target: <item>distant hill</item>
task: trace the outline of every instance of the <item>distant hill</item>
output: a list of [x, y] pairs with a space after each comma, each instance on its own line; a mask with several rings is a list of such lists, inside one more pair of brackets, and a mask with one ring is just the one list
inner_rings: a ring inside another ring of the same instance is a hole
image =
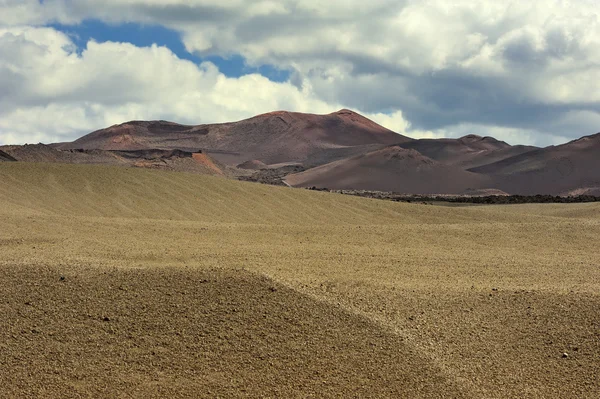
[[537, 147], [520, 145], [512, 146], [503, 141], [500, 141], [492, 137], [483, 137], [475, 135], [469, 135], [456, 139], [447, 138], [439, 139], [421, 139], [408, 142], [401, 144], [402, 148], [413, 149], [430, 158], [443, 163], [452, 165], [456, 165], [466, 169], [477, 167], [531, 151], [537, 149]]
[[286, 178], [286, 182], [292, 186], [299, 187], [311, 187], [335, 189], [347, 189], [389, 191], [404, 193], [434, 194], [439, 193], [458, 194], [470, 189], [486, 187], [488, 178], [486, 176], [466, 171], [456, 166], [446, 165], [429, 158], [414, 150], [406, 149], [396, 145], [307, 170], [301, 173], [291, 175]]
[[322, 115], [282, 111], [271, 112], [236, 122], [199, 125], [185, 125], [164, 121], [132, 121], [95, 131], [69, 143], [0, 147], [0, 161], [8, 161], [110, 164], [219, 175], [269, 184], [337, 189], [381, 191], [411, 194], [466, 194], [494, 192], [513, 195], [600, 195], [600, 134], [585, 137], [562, 145], [543, 148], [521, 145], [512, 145], [488, 136], [484, 137], [473, 134], [458, 138], [414, 139], [396, 133], [351, 110], [343, 109], [330, 114]]
[[584, 137], [562, 145], [546, 147], [505, 159], [486, 165], [470, 169], [473, 172], [490, 176], [494, 182], [495, 187], [513, 194], [563, 194], [576, 193], [587, 194], [593, 192], [597, 193], [600, 188], [600, 133]]
[[189, 151], [203, 150], [222, 162], [233, 166], [249, 161], [257, 160], [268, 165], [289, 162], [296, 162], [327, 163], [345, 156], [357, 148], [359, 153], [364, 152], [361, 147], [377, 145], [382, 146], [410, 141], [410, 139], [385, 128], [366, 118], [350, 110], [342, 110], [328, 115], [316, 115], [281, 111], [264, 114], [248, 119], [232, 123], [186, 126], [164, 121], [136, 121], [114, 126], [91, 133], [71, 143], [62, 143], [55, 146], [60, 149], [134, 150], [155, 148], [162, 149], [177, 149]]

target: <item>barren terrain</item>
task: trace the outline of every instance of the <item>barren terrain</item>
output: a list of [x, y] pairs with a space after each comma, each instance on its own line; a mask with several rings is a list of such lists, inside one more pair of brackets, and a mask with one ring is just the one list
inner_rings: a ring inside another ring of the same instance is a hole
[[89, 150], [59, 150], [51, 146], [40, 144], [27, 144], [21, 146], [15, 145], [0, 146], [0, 160], [24, 162], [79, 164], [94, 164], [153, 169], [233, 177], [246, 175], [245, 171], [227, 166], [219, 163], [203, 152], [189, 152], [178, 150], [169, 150], [151, 149], [122, 151], [93, 149]]
[[288, 184], [295, 187], [312, 187], [342, 190], [372, 190], [408, 193], [433, 194], [437, 193], [458, 194], [476, 187], [487, 187], [489, 180], [486, 176], [466, 171], [456, 166], [443, 164], [429, 158], [414, 150], [408, 150], [398, 146], [390, 146], [375, 151], [312, 168], [303, 172], [291, 174], [284, 179]]
[[600, 246], [600, 203], [461, 207], [457, 208], [390, 202], [329, 193], [267, 186], [193, 174], [103, 166], [1, 162], [0, 175], [0, 397], [229, 397], [590, 398], [600, 397]]
[[268, 164], [299, 162], [312, 166], [326, 163], [365, 151], [370, 148], [410, 141], [410, 139], [383, 127], [355, 112], [346, 109], [326, 115], [319, 115], [280, 111], [267, 113], [237, 122], [191, 126], [187, 126], [165, 121], [132, 121], [93, 132], [70, 143], [61, 143], [54, 145], [60, 149], [96, 149], [109, 150], [176, 149], [194, 152], [201, 149], [225, 164], [232, 166], [255, 160]]
[[407, 194], [476, 195], [493, 192], [518, 196], [552, 195], [557, 196], [597, 196], [600, 192], [600, 178], [597, 172], [600, 168], [600, 133], [583, 137], [564, 144], [542, 148], [509, 144], [491, 137], [471, 134], [458, 138], [414, 139], [398, 134], [351, 110], [343, 109], [326, 115], [281, 111], [271, 112], [236, 122], [201, 125], [183, 125], [166, 121], [131, 121], [95, 131], [71, 142], [17, 146], [0, 146], [0, 161], [45, 162], [115, 165], [215, 175], [269, 184], [323, 189], [380, 191]]
[[491, 137], [483, 137], [475, 135], [469, 135], [456, 139], [447, 138], [437, 139], [422, 139], [410, 141], [400, 145], [407, 149], [413, 149], [434, 160], [450, 165], [456, 165], [466, 169], [488, 164], [514, 156], [529, 152], [538, 148], [534, 147], [518, 145], [512, 146], [504, 142]]

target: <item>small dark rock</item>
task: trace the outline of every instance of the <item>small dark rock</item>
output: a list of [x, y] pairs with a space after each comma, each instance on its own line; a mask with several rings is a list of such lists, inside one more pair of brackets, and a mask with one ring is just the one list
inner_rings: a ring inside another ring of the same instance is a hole
[[109, 317], [105, 317], [104, 316], [103, 321], [108, 322], [110, 321], [110, 318]]

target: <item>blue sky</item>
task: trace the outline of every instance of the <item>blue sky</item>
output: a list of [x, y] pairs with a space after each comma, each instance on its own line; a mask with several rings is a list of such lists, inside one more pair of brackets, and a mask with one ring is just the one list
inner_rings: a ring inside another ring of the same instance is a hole
[[134, 23], [107, 24], [99, 20], [89, 19], [74, 25], [68, 25], [57, 23], [48, 24], [47, 26], [68, 34], [76, 45], [80, 54], [91, 40], [101, 43], [106, 42], [125, 42], [133, 44], [139, 47], [148, 47], [154, 44], [167, 47], [181, 59], [188, 60], [198, 64], [207, 61], [214, 63], [222, 73], [230, 77], [239, 77], [247, 74], [258, 73], [276, 82], [284, 82], [289, 80], [290, 72], [270, 65], [262, 65], [258, 67], [249, 66], [241, 55], [236, 54], [225, 57], [215, 56], [200, 57], [187, 51], [179, 32], [160, 25], [153, 25]]

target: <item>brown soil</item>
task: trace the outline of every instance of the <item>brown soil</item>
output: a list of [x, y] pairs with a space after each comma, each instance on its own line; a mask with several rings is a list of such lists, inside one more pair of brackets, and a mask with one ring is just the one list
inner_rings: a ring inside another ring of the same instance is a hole
[[191, 156], [196, 162], [205, 167], [213, 171], [214, 171], [214, 173], [219, 175], [223, 175], [224, 173], [206, 154], [202, 153], [195, 153]]
[[315, 300], [273, 281], [242, 270], [187, 270], [176, 268], [160, 268], [129, 270], [108, 270], [89, 268], [29, 268], [5, 266], [0, 277], [0, 291], [3, 297], [0, 363], [9, 373], [0, 373], [0, 392], [7, 397], [78, 397], [85, 395], [108, 397], [328, 397], [336, 396], [389, 397], [437, 397], [441, 391], [453, 397], [464, 397], [458, 388], [432, 363], [400, 338], [367, 319]]
[[392, 146], [310, 169], [304, 172], [287, 176], [284, 180], [293, 187], [306, 187], [327, 188], [337, 190], [361, 190], [392, 191], [402, 193], [409, 193], [432, 194], [439, 193], [458, 194], [470, 188], [487, 186], [486, 176], [468, 172], [456, 166], [446, 165], [431, 159], [414, 150], [408, 150], [398, 146]]
[[7, 162], [0, 164], [0, 314], [0, 397], [343, 397], [596, 398], [600, 396], [600, 263], [600, 204], [562, 204], [464, 207], [452, 208], [381, 201], [327, 193], [252, 184], [209, 176], [115, 167]]

